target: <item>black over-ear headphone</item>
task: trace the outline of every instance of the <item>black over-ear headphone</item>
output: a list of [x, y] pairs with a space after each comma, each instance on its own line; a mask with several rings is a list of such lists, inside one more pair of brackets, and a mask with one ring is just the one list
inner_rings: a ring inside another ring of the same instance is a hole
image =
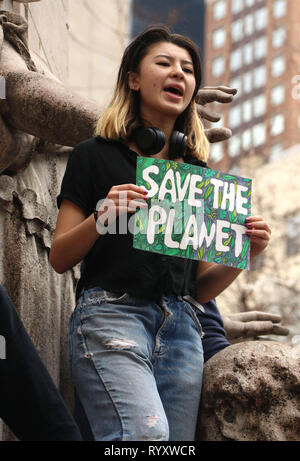
[[[166, 138], [164, 133], [162, 130], [152, 127], [139, 127], [134, 130], [132, 134], [132, 138], [138, 147], [142, 154], [147, 155], [152, 155], [156, 154], [161, 151], [164, 146], [166, 142]], [[178, 131], [173, 131], [170, 140], [169, 150], [168, 155], [170, 159], [174, 159], [185, 156], [185, 154], [187, 143], [187, 137], [185, 134]]]

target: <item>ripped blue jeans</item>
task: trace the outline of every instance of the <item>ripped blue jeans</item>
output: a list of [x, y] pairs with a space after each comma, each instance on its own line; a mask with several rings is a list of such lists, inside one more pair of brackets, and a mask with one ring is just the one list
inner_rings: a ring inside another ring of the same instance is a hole
[[72, 375], [77, 392], [90, 424], [95, 440], [102, 441], [166, 441], [194, 441], [201, 393], [203, 366], [202, 329], [193, 306], [180, 297], [173, 295], [164, 296], [158, 303], [145, 299], [138, 299], [126, 294], [119, 296], [96, 287], [83, 291], [70, 320], [69, 354]]

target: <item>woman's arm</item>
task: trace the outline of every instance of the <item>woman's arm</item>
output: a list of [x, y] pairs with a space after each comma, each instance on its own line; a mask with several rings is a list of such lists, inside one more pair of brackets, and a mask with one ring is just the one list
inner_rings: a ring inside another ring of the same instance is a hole
[[199, 265], [197, 279], [197, 298], [200, 303], [204, 303], [208, 302], [213, 299], [226, 289], [235, 279], [239, 275], [242, 270], [212, 263], [200, 262]]
[[[200, 261], [197, 278], [197, 292], [199, 302], [204, 303], [209, 301], [217, 296], [227, 288], [243, 270], [239, 269]], [[252, 216], [247, 218], [246, 219], [247, 233], [250, 237], [250, 262], [266, 248], [269, 242], [271, 234], [271, 229], [261, 216]]]
[[[57, 221], [56, 230], [50, 252], [50, 263], [56, 272], [63, 273], [77, 264], [84, 258], [99, 237], [96, 227], [95, 219], [93, 214], [87, 217], [81, 208], [67, 199], [63, 199], [60, 208]], [[112, 187], [98, 212], [98, 217], [105, 216], [105, 211], [109, 208], [115, 218], [122, 213], [131, 213], [135, 212], [137, 207], [146, 207], [147, 193], [144, 188], [133, 184], [126, 184]]]
[[99, 236], [97, 232], [95, 220], [93, 214], [86, 218], [85, 214], [82, 209], [67, 199], [63, 199], [60, 208], [57, 220], [56, 230], [50, 252], [50, 263], [56, 272], [63, 273], [74, 266], [81, 261], [91, 248]]

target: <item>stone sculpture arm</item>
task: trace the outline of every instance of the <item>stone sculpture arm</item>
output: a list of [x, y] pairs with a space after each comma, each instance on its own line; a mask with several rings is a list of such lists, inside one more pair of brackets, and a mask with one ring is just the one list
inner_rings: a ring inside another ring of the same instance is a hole
[[28, 70], [27, 65], [11, 44], [4, 39], [1, 52], [0, 73], [5, 80], [6, 92], [6, 98], [0, 101], [0, 112], [6, 123], [13, 128], [54, 143], [69, 146], [74, 146], [84, 139], [90, 137], [93, 132], [95, 122], [99, 116], [101, 110], [100, 106], [89, 100], [78, 95], [55, 78], [51, 78], [39, 72]]
[[[100, 106], [76, 94], [64, 85], [41, 74], [31, 71], [21, 72], [11, 71], [2, 73], [6, 79], [6, 99], [1, 104], [1, 111], [8, 123], [18, 129], [49, 141], [68, 146], [74, 146], [88, 137], [92, 136], [95, 124], [99, 116], [101, 110]], [[222, 99], [222, 91], [204, 88], [199, 91], [199, 114], [202, 118], [215, 123], [220, 119], [219, 115], [200, 105], [207, 98], [211, 95], [219, 102], [230, 102]], [[231, 135], [231, 131], [227, 128], [219, 127], [204, 130], [210, 143], [218, 142], [228, 139]]]
[[30, 71], [25, 72], [10, 72], [6, 74], [6, 98], [1, 104], [1, 112], [7, 123], [11, 125], [16, 129], [24, 131], [32, 135], [46, 140], [55, 143], [68, 146], [74, 146], [83, 140], [92, 136], [94, 130], [94, 126], [99, 116], [101, 108], [98, 105], [75, 94], [64, 85], [41, 74]]
[[73, 92], [48, 71], [38, 70], [31, 58], [26, 39], [24, 35], [27, 29], [27, 23], [23, 17], [15, 13], [0, 10], [0, 76], [5, 82], [5, 95], [1, 94], [0, 105], [0, 133], [1, 137], [0, 154], [0, 173], [6, 170], [15, 171], [27, 165], [38, 144], [45, 144], [54, 150], [62, 146], [74, 146], [93, 134], [94, 125], [101, 111], [100, 106], [80, 96]]
[[[27, 23], [21, 15], [3, 10], [0, 13], [0, 43], [1, 56], [0, 67], [0, 75], [5, 79], [6, 87], [6, 99], [0, 99], [0, 134], [4, 134], [4, 141], [0, 149], [0, 173], [8, 167], [15, 161], [16, 151], [16, 142], [14, 134], [18, 131], [44, 140], [48, 142], [65, 146], [74, 146], [83, 140], [93, 135], [95, 124], [99, 116], [101, 109], [99, 105], [80, 96], [64, 85], [49, 72], [48, 76], [38, 70], [30, 55], [25, 35], [27, 28]], [[211, 88], [207, 87], [200, 90], [198, 96], [198, 104], [199, 114], [202, 119], [215, 122], [221, 117], [204, 106], [210, 102], [229, 103], [237, 91], [226, 87]], [[210, 142], [216, 142], [228, 139], [231, 135], [231, 131], [225, 128], [212, 128], [205, 131]]]
[[224, 326], [226, 333], [227, 339], [234, 342], [241, 341], [251, 337], [255, 337], [263, 335], [270, 335], [287, 336], [289, 333], [289, 329], [278, 324], [280, 323], [282, 319], [280, 315], [256, 311], [249, 311], [240, 313], [224, 315], [223, 318]]

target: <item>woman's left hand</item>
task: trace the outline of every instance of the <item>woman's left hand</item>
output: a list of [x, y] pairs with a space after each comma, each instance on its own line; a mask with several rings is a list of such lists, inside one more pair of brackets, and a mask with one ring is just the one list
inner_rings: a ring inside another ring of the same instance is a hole
[[259, 255], [267, 246], [269, 242], [271, 235], [271, 230], [269, 226], [264, 219], [260, 216], [250, 216], [246, 218], [246, 225], [247, 229], [246, 232], [250, 237], [250, 246], [251, 244], [250, 255], [251, 259], [252, 259]]

